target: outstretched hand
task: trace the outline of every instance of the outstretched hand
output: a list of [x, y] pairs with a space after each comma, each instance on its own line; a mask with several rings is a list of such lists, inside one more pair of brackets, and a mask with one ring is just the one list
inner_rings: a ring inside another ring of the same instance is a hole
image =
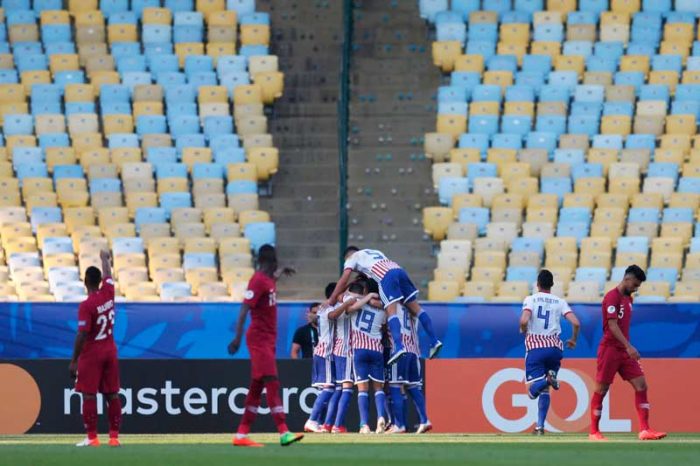
[[572, 339], [570, 339], [566, 341], [566, 348], [571, 349], [575, 349], [577, 343], [576, 340]]

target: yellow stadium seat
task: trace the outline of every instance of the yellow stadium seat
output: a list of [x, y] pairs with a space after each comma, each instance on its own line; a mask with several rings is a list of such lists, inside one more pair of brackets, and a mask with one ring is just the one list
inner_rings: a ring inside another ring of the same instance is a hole
[[434, 41], [432, 44], [432, 56], [434, 65], [439, 67], [443, 73], [447, 73], [453, 71], [455, 68], [456, 59], [460, 56], [462, 47], [461, 43], [458, 41]]
[[437, 116], [436, 129], [438, 133], [450, 134], [455, 139], [459, 137], [459, 135], [467, 131], [467, 119], [465, 115], [441, 114]]
[[453, 217], [452, 210], [448, 207], [427, 207], [423, 209], [423, 224], [425, 233], [431, 236], [434, 240], [438, 241], [443, 240], [446, 236], [449, 225], [453, 222]]
[[186, 57], [190, 55], [204, 55], [204, 43], [188, 43], [182, 42], [175, 44], [175, 52], [178, 57], [180, 67], [183, 68], [184, 66]]
[[662, 193], [665, 203], [669, 200], [671, 195], [674, 191], [674, 180], [670, 178], [656, 177], [648, 177], [644, 179], [643, 186], [643, 193]]
[[426, 156], [434, 161], [439, 162], [447, 160], [450, 152], [454, 146], [455, 140], [451, 134], [435, 133], [426, 133], [424, 139], [424, 149]]
[[234, 180], [238, 181], [242, 180], [249, 181], [257, 181], [257, 168], [254, 164], [250, 163], [235, 163], [233, 164], [229, 164], [227, 170], [227, 178], [229, 182]]
[[478, 282], [491, 282], [494, 286], [498, 283], [502, 281], [504, 273], [504, 269], [495, 267], [472, 267], [471, 280]]
[[230, 254], [220, 258], [220, 265], [222, 272], [222, 277], [225, 282], [230, 283], [237, 281], [231, 277], [236, 277], [236, 270], [243, 268], [247, 269], [252, 267], [252, 256], [249, 254]]
[[594, 206], [594, 198], [592, 194], [586, 193], [569, 193], [564, 196], [563, 207], [582, 207], [587, 208], [592, 210]]
[[476, 72], [482, 73], [484, 70], [484, 57], [481, 55], [475, 54], [459, 55], [455, 61], [455, 71], [459, 71]]
[[269, 45], [270, 41], [270, 28], [268, 25], [258, 24], [244, 24], [240, 26], [240, 35], [241, 45]]
[[639, 186], [640, 180], [632, 178], [618, 178], [610, 180], [609, 189], [610, 193], [617, 194], [622, 194], [633, 195], [639, 193]]
[[688, 244], [692, 236], [693, 226], [691, 223], [664, 223], [661, 227], [661, 231], [660, 233], [662, 237], [678, 237], [682, 239], [684, 244]]
[[694, 115], [670, 115], [666, 117], [666, 134], [677, 134], [694, 135], [697, 131], [696, 119]]
[[561, 49], [561, 45], [559, 42], [549, 41], [533, 41], [531, 44], [531, 54], [540, 55], [546, 55], [550, 56], [553, 60], [560, 55]]
[[268, 148], [253, 148], [247, 151], [247, 156], [248, 162], [253, 164], [256, 168], [257, 176], [257, 180], [266, 181], [278, 171], [279, 161], [279, 153], [278, 148], [270, 147]]
[[428, 301], [438, 301], [449, 302], [455, 300], [459, 295], [459, 283], [452, 281], [431, 281], [428, 285]]
[[184, 238], [184, 253], [209, 253], [214, 254], [217, 250], [217, 245], [216, 241], [212, 238], [205, 238], [207, 237], [199, 238], [192, 237], [190, 238]]
[[266, 222], [270, 222], [270, 216], [267, 212], [259, 210], [247, 210], [239, 212], [238, 222], [243, 230], [249, 223]]
[[509, 298], [515, 301], [522, 302], [529, 293], [531, 286], [530, 284], [524, 281], [508, 281], [498, 284], [498, 297], [505, 298]]
[[436, 163], [432, 164], [432, 176], [433, 186], [437, 188], [441, 179], [445, 177], [460, 177], [463, 175], [462, 168], [459, 164], [455, 163], [447, 162], [442, 163]]
[[236, 212], [240, 212], [246, 210], [257, 210], [259, 205], [259, 199], [257, 194], [244, 193], [246, 194], [232, 194], [228, 195], [228, 206]]
[[540, 176], [542, 167], [548, 162], [548, 154], [546, 150], [542, 149], [521, 149], [518, 153], [518, 162], [529, 164], [532, 176]]
[[659, 137], [664, 131], [664, 124], [665, 118], [662, 116], [647, 116], [639, 115], [634, 119], [633, 132], [636, 134], [652, 134]]
[[588, 193], [596, 196], [605, 192], [605, 178], [599, 177], [601, 178], [581, 178], [577, 179], [574, 185], [574, 193]]
[[669, 202], [669, 207], [674, 208], [678, 207], [683, 208], [690, 208], [696, 211], [700, 206], [700, 194], [694, 193], [672, 193]]
[[639, 296], [658, 296], [662, 297], [666, 300], [670, 295], [670, 283], [666, 282], [656, 281], [645, 281], [640, 287], [638, 293]]
[[142, 20], [143, 24], [151, 24], [170, 25], [172, 22], [172, 14], [170, 9], [166, 8], [151, 7], [143, 8]]
[[485, 300], [490, 300], [495, 294], [495, 290], [496, 284], [492, 281], [470, 281], [465, 283], [464, 289], [462, 295], [463, 296], [469, 298], [482, 298]]
[[599, 286], [597, 282], [590, 282], [584, 281], [580, 282], [574, 281], [569, 284], [566, 299], [570, 302], [593, 302], [598, 300], [600, 295]]
[[104, 135], [108, 136], [114, 134], [132, 133], [134, 130], [134, 125], [133, 116], [124, 114], [125, 115], [114, 114], [116, 115], [102, 115]]
[[690, 297], [696, 299], [700, 299], [700, 281], [687, 281], [683, 280], [683, 281], [676, 282], [675, 286], [674, 295], [675, 296]]
[[539, 179], [532, 177], [528, 177], [526, 178], [518, 178], [511, 180], [507, 187], [507, 191], [512, 194], [516, 194], [521, 195], [526, 201], [530, 196], [539, 192]]
[[652, 238], [658, 236], [658, 226], [656, 223], [646, 222], [628, 222], [626, 228], [626, 236], [645, 236], [651, 239]]
[[447, 233], [446, 237], [449, 239], [462, 239], [475, 240], [478, 236], [477, 225], [470, 223], [451, 223], [447, 228]]
[[270, 71], [266, 72], [258, 72], [253, 78], [255, 83], [259, 85], [261, 89], [261, 95], [263, 103], [268, 104], [272, 104], [274, 100], [279, 98], [283, 95], [284, 87], [284, 73], [277, 71]]
[[690, 44], [693, 40], [694, 32], [693, 24], [675, 22], [673, 23], [666, 23], [664, 27], [664, 40], [677, 42]]

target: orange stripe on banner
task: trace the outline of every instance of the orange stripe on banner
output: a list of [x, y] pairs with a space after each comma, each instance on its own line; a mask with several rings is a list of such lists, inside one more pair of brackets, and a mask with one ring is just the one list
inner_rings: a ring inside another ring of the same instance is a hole
[[[530, 430], [534, 426], [537, 415], [537, 400], [528, 400], [524, 383], [524, 359], [444, 359], [426, 361], [427, 399], [429, 416], [437, 432], [522, 432]], [[651, 405], [651, 423], [653, 428], [661, 431], [690, 432], [700, 431], [700, 359], [645, 359], [643, 365], [649, 387], [649, 401]], [[585, 432], [589, 426], [589, 405], [594, 386], [596, 359], [564, 359], [559, 376], [561, 390], [552, 393], [548, 420], [551, 430], [570, 432]], [[635, 432], [639, 429], [634, 404], [634, 391], [628, 383], [617, 376], [604, 403], [600, 430], [611, 432]]]

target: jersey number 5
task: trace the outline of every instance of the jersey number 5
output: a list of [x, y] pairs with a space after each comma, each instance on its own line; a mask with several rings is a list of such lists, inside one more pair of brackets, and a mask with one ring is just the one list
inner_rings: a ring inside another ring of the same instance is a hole
[[375, 314], [371, 312], [367, 312], [361, 311], [357, 316], [355, 324], [358, 329], [364, 332], [368, 333], [372, 327], [373, 322], [375, 318]]
[[543, 307], [539, 305], [537, 312], [537, 317], [544, 320], [545, 321], [544, 328], [545, 330], [548, 329], [549, 323], [550, 314], [550, 310], [543, 311]]

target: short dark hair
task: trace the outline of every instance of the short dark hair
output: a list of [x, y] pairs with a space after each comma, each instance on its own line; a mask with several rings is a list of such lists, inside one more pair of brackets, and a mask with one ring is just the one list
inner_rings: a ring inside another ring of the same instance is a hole
[[358, 251], [361, 250], [357, 247], [352, 245], [346, 248], [343, 254], [343, 257], [347, 256], [348, 253], [353, 252], [353, 253]]
[[332, 294], [335, 289], [337, 283], [335, 282], [331, 282], [327, 284], [325, 288], [325, 295], [326, 299], [330, 298]]
[[538, 287], [544, 290], [550, 290], [553, 286], [554, 282], [553, 275], [550, 271], [546, 269], [542, 269], [539, 273], [537, 279], [537, 283]]
[[626, 268], [625, 272], [625, 276], [630, 275], [634, 276], [635, 278], [641, 282], [645, 282], [646, 280], [646, 275], [642, 268], [635, 264]]
[[350, 285], [348, 289], [348, 291], [352, 292], [353, 293], [363, 294], [366, 292], [367, 286], [367, 282], [363, 280], [354, 280]]
[[259, 248], [258, 253], [258, 263], [263, 264], [270, 264], [278, 262], [276, 256], [276, 251], [274, 246], [267, 244], [265, 244]]
[[99, 268], [91, 266], [86, 269], [85, 274], [85, 283], [86, 287], [93, 288], [98, 288], [102, 280], [102, 274]]
[[319, 306], [322, 303], [318, 302], [313, 302], [309, 305], [308, 310], [309, 311], [315, 307]]
[[369, 279], [366, 280], [367, 286], [367, 291], [370, 293], [379, 293], [379, 289], [378, 284], [375, 280]]

